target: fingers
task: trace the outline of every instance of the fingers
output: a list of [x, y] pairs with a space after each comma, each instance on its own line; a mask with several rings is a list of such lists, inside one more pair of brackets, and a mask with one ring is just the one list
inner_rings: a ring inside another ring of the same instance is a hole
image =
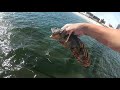
[[[61, 28], [64, 33], [67, 34], [72, 35], [70, 34], [74, 33], [74, 35], [81, 36], [79, 35], [84, 35], [84, 31], [83, 33], [84, 30], [82, 28], [87, 24], [83, 23], [76, 23], [74, 24], [67, 24], [65, 25]], [[67, 42], [69, 38], [70, 37], [68, 37]]]
[[64, 30], [70, 26], [71, 25], [73, 24], [67, 24], [65, 25], [60, 29]]
[[69, 42], [68, 41], [70, 37], [73, 32], [74, 31], [69, 30], [70, 27], [69, 26], [73, 24], [67, 24], [65, 25], [60, 29], [62, 29], [64, 33], [69, 34], [69, 35], [66, 40], [65, 42]]
[[68, 37], [67, 38], [65, 42], [68, 42], [69, 39], [72, 33], [73, 32], [70, 32]]
[[64, 33], [69, 34], [68, 39], [67, 37], [66, 43], [69, 39], [69, 38], [73, 32], [72, 28], [71, 30], [71, 25], [74, 25], [72, 24], [68, 24], [64, 25], [61, 29], [62, 29]]

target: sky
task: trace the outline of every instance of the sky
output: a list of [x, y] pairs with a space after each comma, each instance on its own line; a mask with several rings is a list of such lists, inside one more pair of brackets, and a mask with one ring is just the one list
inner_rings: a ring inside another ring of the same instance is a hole
[[104, 19], [105, 20], [107, 25], [110, 23], [115, 29], [119, 23], [120, 25], [120, 12], [90, 12], [92, 13], [96, 16], [100, 18], [100, 19]]

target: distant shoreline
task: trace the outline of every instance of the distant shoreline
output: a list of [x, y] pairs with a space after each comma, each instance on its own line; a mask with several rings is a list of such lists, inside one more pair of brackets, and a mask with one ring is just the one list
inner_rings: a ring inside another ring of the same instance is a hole
[[[101, 26], [106, 26], [104, 25], [103, 25], [97, 22], [86, 16], [81, 13], [77, 12], [72, 12], [73, 14], [77, 14], [76, 15], [81, 17], [91, 23]], [[107, 25], [106, 27], [108, 27]]]

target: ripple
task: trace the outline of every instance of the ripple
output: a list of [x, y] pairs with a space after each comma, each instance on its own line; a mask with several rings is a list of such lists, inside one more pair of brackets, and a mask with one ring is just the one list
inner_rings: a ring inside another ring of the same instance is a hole
[[49, 36], [50, 36], [51, 32], [50, 29], [54, 27], [61, 27], [65, 24], [67, 23], [71, 23], [86, 22], [83, 19], [69, 12], [35, 12], [37, 13], [31, 12], [26, 12], [20, 13], [16, 12], [6, 13], [8, 12], [4, 13], [0, 13], [0, 77], [5, 78], [18, 78], [16, 77], [25, 78], [42, 78], [69, 77], [85, 78], [86, 77], [98, 77], [102, 78], [106, 77], [109, 78], [116, 77], [120, 77], [120, 54], [110, 49], [98, 42], [94, 39], [87, 36], [83, 36], [79, 38], [85, 43], [85, 44], [89, 51], [90, 56], [92, 63], [92, 65], [88, 68], [87, 69], [83, 67], [78, 63], [77, 63], [75, 58], [71, 58], [71, 54], [69, 50], [61, 46], [57, 41], [51, 40]]

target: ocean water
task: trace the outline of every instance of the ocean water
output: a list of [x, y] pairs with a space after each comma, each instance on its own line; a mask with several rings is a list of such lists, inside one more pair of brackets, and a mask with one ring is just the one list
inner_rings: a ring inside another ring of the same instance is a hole
[[94, 39], [89, 37], [90, 36], [83, 36], [79, 38], [85, 43], [85, 44], [89, 51], [90, 57], [90, 58], [92, 62], [91, 66], [89, 68], [85, 68], [83, 67], [78, 63], [77, 62], [75, 58], [71, 58], [71, 52], [63, 47], [56, 41], [52, 40], [49, 36], [51, 35], [51, 28], [56, 27], [60, 28], [64, 25], [68, 23], [72, 23], [89, 22], [82, 18], [70, 12], [1, 12], [0, 15], [0, 78], [119, 78], [120, 76], [120, 55], [119, 53], [114, 51], [98, 42]]

